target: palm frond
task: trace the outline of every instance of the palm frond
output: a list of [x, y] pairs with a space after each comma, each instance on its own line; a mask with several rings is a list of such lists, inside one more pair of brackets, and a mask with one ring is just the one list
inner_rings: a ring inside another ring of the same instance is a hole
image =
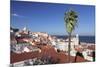
[[67, 12], [65, 12], [65, 17], [64, 18], [66, 25], [65, 23], [67, 30], [67, 32], [70, 33], [74, 30], [76, 25], [77, 25], [77, 20], [78, 16], [75, 11], [71, 10]]

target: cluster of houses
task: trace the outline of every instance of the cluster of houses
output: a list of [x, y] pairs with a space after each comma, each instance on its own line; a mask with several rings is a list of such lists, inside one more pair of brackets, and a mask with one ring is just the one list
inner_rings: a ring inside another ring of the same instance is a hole
[[[30, 31], [25, 27], [21, 30], [13, 28], [11, 28], [10, 33], [10, 38], [11, 52], [19, 54], [27, 52], [33, 52], [37, 51], [41, 53], [41, 48], [40, 50], [39, 46], [49, 45], [52, 46], [55, 50], [55, 51], [59, 50], [61, 51], [65, 51], [66, 53], [64, 54], [68, 55], [68, 41], [67, 37], [64, 41], [64, 39], [60, 39], [54, 36], [48, 35], [47, 33], [41, 32], [32, 32]], [[92, 49], [88, 49], [88, 47], [92, 46], [90, 45], [85, 45], [84, 47], [84, 44], [82, 45], [79, 44], [79, 38], [78, 33], [76, 36], [71, 38], [71, 48], [70, 52], [71, 56], [74, 56], [75, 58], [77, 51], [78, 51], [82, 53], [85, 59], [89, 61], [93, 61], [93, 57], [89, 55], [91, 55], [91, 54], [95, 49], [96, 48]]]
[[[59, 39], [54, 36], [51, 36], [46, 33], [42, 32], [30, 32], [26, 27], [24, 28], [23, 29], [16, 32], [15, 33], [13, 28], [10, 33], [11, 33], [11, 50], [15, 50], [15, 49], [18, 50], [19, 49], [25, 47], [25, 48], [30, 46], [34, 46], [38, 44], [39, 46], [39, 44], [42, 45], [50, 45], [54, 47], [56, 48], [54, 49], [58, 49], [64, 51], [68, 51], [68, 41], [67, 37], [66, 40]], [[77, 36], [72, 38], [71, 46], [71, 50], [72, 48], [73, 50], [75, 45], [79, 45], [79, 43], [78, 34]], [[14, 49], [14, 47], [16, 48]]]

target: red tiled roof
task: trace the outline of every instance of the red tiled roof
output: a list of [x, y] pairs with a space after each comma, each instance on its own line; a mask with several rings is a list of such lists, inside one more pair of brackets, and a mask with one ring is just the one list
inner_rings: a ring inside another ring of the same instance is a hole
[[95, 45], [90, 45], [92, 46], [88, 46], [88, 49], [93, 50], [95, 50]]
[[[68, 55], [67, 55], [63, 52], [59, 52], [59, 53], [55, 51], [55, 49], [53, 47], [49, 46], [40, 46], [41, 50], [41, 53], [37, 52], [33, 52], [25, 53], [18, 54], [11, 52], [11, 63], [13, 63], [25, 60], [30, 59], [37, 58], [35, 57], [40, 57], [51, 56], [52, 57], [52, 61], [58, 62], [57, 61], [59, 60], [58, 64], [59, 63], [68, 63]], [[77, 60], [77, 62], [82, 62], [80, 61], [84, 62], [85, 60], [85, 59], [78, 57]], [[72, 62], [74, 62], [75, 57], [71, 57], [73, 56], [70, 57]]]
[[31, 52], [18, 54], [11, 52], [10, 61], [10, 63], [13, 63], [25, 60], [30, 59], [37, 57], [38, 57], [38, 52]]

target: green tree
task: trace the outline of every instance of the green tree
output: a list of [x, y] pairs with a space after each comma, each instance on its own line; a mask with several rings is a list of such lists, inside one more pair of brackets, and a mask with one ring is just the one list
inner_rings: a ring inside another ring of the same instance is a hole
[[77, 27], [77, 24], [78, 16], [76, 12], [72, 10], [67, 11], [69, 12], [65, 12], [64, 20], [65, 22], [66, 29], [68, 33], [69, 37], [68, 38], [68, 59], [69, 57], [68, 61], [70, 62], [70, 53], [71, 41], [71, 35], [72, 33], [75, 28], [76, 25]]

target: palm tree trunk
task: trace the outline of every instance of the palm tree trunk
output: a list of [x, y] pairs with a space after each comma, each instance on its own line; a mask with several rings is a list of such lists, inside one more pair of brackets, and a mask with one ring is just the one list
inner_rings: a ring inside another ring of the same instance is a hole
[[71, 33], [69, 33], [68, 42], [68, 61], [70, 64], [70, 52], [71, 40]]

